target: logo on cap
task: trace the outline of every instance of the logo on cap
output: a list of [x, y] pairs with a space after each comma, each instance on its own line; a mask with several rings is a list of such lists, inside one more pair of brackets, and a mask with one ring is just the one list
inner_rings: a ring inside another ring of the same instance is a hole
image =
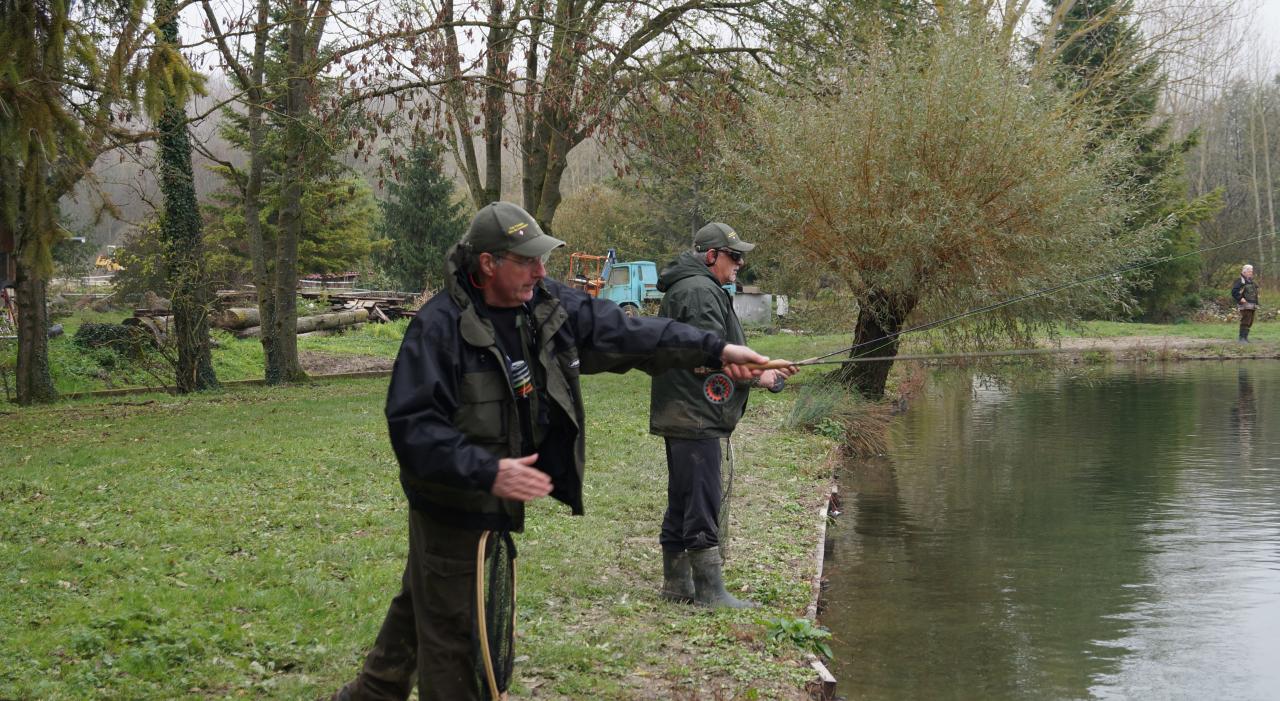
[[508, 227], [506, 232], [508, 236], [513, 236], [518, 234], [518, 233], [529, 226], [526, 222], [520, 222]]

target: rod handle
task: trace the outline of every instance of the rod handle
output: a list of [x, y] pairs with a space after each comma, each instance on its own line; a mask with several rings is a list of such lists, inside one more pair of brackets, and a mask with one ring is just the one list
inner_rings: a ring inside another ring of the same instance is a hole
[[[774, 359], [764, 363], [745, 363], [740, 365], [752, 369], [768, 370], [785, 368], [799, 364], [804, 364], [804, 361], [799, 362], [781, 359]], [[702, 375], [720, 372], [720, 369], [706, 366], [699, 366], [692, 369], [695, 374]]]
[[747, 367], [753, 369], [770, 370], [787, 368], [797, 364], [796, 361], [792, 361], [783, 359], [773, 359], [765, 363], [751, 363], [743, 364]]

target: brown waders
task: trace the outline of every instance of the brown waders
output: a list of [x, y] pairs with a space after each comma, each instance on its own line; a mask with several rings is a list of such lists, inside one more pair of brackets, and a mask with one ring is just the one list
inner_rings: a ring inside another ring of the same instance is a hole
[[[477, 623], [477, 556], [484, 531], [452, 528], [438, 524], [411, 508], [409, 554], [399, 594], [392, 600], [381, 628], [357, 678], [333, 695], [334, 701], [405, 701], [417, 681], [421, 701], [479, 701], [493, 699]], [[490, 556], [506, 535], [493, 533], [485, 544], [485, 553]], [[509, 671], [508, 661], [499, 689], [499, 698], [504, 698]], [[509, 653], [509, 640], [497, 646]], [[504, 613], [511, 614], [515, 606], [512, 600]]]
[[1241, 308], [1239, 311], [1240, 315], [1239, 336], [1239, 341], [1243, 343], [1249, 343], [1248, 336], [1255, 317], [1256, 308]]

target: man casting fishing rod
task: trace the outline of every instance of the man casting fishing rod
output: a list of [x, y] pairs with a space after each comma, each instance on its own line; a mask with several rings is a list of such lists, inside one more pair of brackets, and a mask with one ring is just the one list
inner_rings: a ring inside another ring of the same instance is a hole
[[727, 343], [716, 334], [668, 319], [628, 317], [615, 303], [596, 299], [546, 278], [545, 258], [564, 243], [544, 233], [532, 216], [516, 205], [499, 201], [480, 210], [463, 239], [447, 253], [447, 288], [424, 305], [409, 326], [395, 362], [385, 409], [391, 442], [400, 466], [400, 481], [409, 502], [409, 550], [400, 590], [392, 601], [374, 645], [356, 679], [332, 695], [335, 700], [407, 699], [417, 678], [421, 700], [461, 701], [504, 697], [512, 671], [514, 633], [514, 534], [524, 529], [524, 503], [550, 494], [581, 515], [585, 447], [579, 374], [640, 368], [648, 372], [710, 364], [737, 383], [761, 374], [745, 365], [769, 361], [743, 345]]
[[[724, 590], [720, 546], [722, 438], [727, 441], [745, 411], [748, 391], [721, 373], [695, 373], [686, 369], [674, 369], [654, 376], [651, 387], [650, 432], [664, 438], [668, 470], [667, 503], [659, 539], [663, 554], [663, 597], [673, 601], [692, 602], [711, 607], [741, 608], [755, 605], [738, 599]], [[694, 247], [669, 264], [659, 276], [658, 289], [664, 293], [659, 314], [714, 332], [732, 343], [745, 343], [745, 335], [724, 285], [735, 282], [737, 274], [755, 245], [742, 240], [730, 226], [715, 221], [701, 228], [694, 236]], [[796, 370], [792, 366], [765, 370], [756, 382], [779, 392], [786, 377]]]

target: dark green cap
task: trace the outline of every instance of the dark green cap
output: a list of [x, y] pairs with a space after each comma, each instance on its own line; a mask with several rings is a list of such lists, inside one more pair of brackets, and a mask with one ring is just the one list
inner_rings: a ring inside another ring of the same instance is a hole
[[562, 241], [544, 233], [537, 221], [521, 207], [507, 202], [494, 202], [480, 209], [472, 221], [469, 229], [462, 242], [470, 246], [476, 253], [487, 252], [492, 253], [509, 252], [530, 258], [540, 257], [556, 248], [566, 244]]
[[733, 229], [726, 224], [718, 222], [712, 222], [699, 229], [694, 238], [694, 246], [699, 251], [705, 251], [713, 249], [729, 249], [744, 253], [749, 252], [754, 249], [755, 245], [741, 240]]

